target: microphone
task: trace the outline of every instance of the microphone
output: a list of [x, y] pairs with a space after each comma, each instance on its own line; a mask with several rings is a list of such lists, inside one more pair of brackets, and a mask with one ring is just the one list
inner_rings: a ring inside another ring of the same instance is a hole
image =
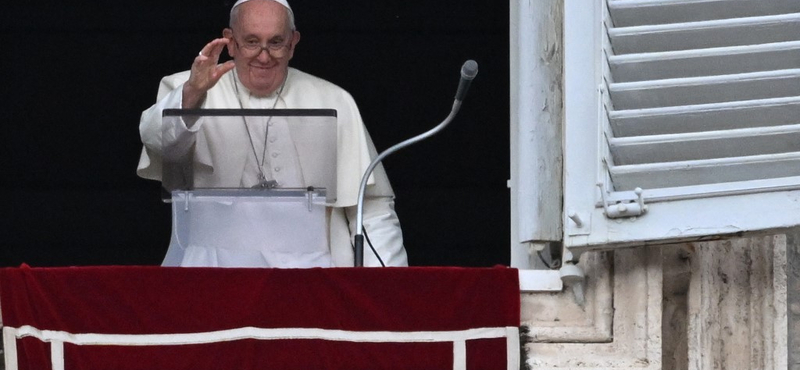
[[354, 238], [354, 263], [355, 267], [363, 267], [364, 248], [363, 244], [364, 240], [363, 229], [363, 204], [365, 192], [368, 180], [375, 167], [385, 158], [389, 155], [399, 150], [426, 139], [434, 135], [442, 130], [452, 121], [459, 110], [462, 102], [472, 81], [476, 76], [478, 72], [478, 64], [473, 60], [468, 60], [463, 65], [461, 69], [461, 77], [453, 106], [449, 115], [438, 125], [429, 131], [406, 140], [391, 147], [383, 152], [374, 159], [370, 164], [362, 177], [358, 195], [356, 225], [356, 234]]
[[461, 77], [460, 81], [456, 95], [455, 100], [459, 101], [463, 101], [466, 95], [470, 85], [472, 81], [476, 76], [478, 72], [478, 64], [473, 60], [467, 60], [463, 65], [461, 69]]

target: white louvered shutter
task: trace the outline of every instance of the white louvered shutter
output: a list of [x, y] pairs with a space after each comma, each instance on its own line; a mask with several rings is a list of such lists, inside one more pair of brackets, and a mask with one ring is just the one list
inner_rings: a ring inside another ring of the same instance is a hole
[[788, 228], [800, 224], [800, 0], [565, 0], [565, 157], [564, 208], [565, 242], [568, 247], [589, 249], [716, 238], [750, 232]]

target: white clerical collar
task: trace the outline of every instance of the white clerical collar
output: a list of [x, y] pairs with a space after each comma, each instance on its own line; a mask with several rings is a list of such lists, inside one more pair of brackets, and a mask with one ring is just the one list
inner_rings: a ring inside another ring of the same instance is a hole
[[253, 95], [241, 82], [235, 70], [232, 70], [232, 75], [234, 91], [241, 108], [246, 109], [260, 109], [271, 108], [277, 106], [279, 100], [283, 101], [283, 94], [285, 94], [285, 90], [289, 74], [287, 74], [282, 85], [270, 95], [261, 97]]

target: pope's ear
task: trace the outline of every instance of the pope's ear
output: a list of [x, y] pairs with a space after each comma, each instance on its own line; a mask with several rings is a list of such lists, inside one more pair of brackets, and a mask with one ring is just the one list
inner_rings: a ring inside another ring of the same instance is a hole
[[222, 33], [224, 38], [227, 38], [229, 41], [227, 45], [227, 50], [229, 55], [232, 56], [234, 55], [234, 45], [233, 30], [229, 28], [225, 28]]
[[294, 32], [293, 30], [292, 49], [299, 43], [299, 42], [301, 38], [301, 34], [300, 32], [295, 30]]
[[295, 30], [296, 31], [293, 31], [292, 39], [290, 43], [290, 48], [289, 50], [293, 53], [295, 49], [295, 46], [299, 43], [301, 36], [300, 32]]

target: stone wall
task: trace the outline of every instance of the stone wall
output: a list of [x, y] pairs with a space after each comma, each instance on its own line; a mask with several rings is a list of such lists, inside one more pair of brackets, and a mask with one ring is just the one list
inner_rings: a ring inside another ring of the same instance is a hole
[[[732, 369], [799, 369], [800, 352], [793, 343], [800, 343], [800, 286], [797, 269], [786, 262], [789, 258], [796, 261], [800, 254], [792, 236], [778, 235], [656, 247], [644, 247], [583, 254], [580, 264], [588, 275], [583, 287], [583, 298], [576, 296], [574, 287], [568, 287], [564, 292], [523, 294], [522, 301], [523, 323], [530, 326], [533, 343], [528, 345], [529, 366], [534, 369], [675, 369], [679, 370]], [[787, 298], [790, 303], [791, 319], [787, 321]]]
[[800, 232], [795, 232], [787, 235], [787, 254], [789, 263], [787, 267], [787, 278], [788, 328], [788, 347], [789, 351], [788, 358], [789, 363], [788, 370], [800, 370], [800, 264]]

